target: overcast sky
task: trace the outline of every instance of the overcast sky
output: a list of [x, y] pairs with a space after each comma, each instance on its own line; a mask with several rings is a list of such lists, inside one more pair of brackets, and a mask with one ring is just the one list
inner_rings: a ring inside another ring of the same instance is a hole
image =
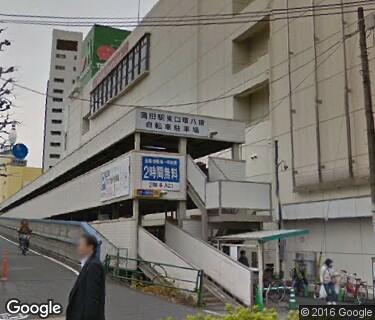
[[[52, 33], [53, 27], [8, 24], [6, 32], [2, 33], [0, 37], [12, 40], [12, 46], [0, 53], [1, 66], [5, 67], [13, 65], [18, 68], [15, 78], [20, 84], [40, 91], [45, 92], [49, 73]], [[0, 13], [43, 15], [64, 16], [127, 17], [136, 17], [138, 12], [138, 0], [107, 0], [103, 1], [93, 0], [0, 0]], [[45, 97], [36, 95], [20, 89], [16, 89], [16, 106], [13, 110], [15, 119], [23, 123], [18, 128], [18, 142], [27, 144], [31, 152], [28, 157], [30, 166], [41, 166], [42, 158], [44, 115]], [[141, 16], [145, 15], [158, 0], [141, 0]], [[79, 31], [87, 33], [88, 28], [77, 28], [57, 27], [61, 29]], [[5, 27], [1, 23], [0, 28]]]

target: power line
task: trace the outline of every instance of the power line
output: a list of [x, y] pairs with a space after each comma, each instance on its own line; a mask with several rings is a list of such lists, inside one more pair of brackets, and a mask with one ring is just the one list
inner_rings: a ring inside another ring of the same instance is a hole
[[[242, 92], [237, 92], [229, 95], [224, 95], [217, 97], [199, 101], [188, 102], [184, 103], [159, 105], [146, 105], [128, 104], [124, 104], [110, 103], [111, 106], [134, 108], [171, 108], [188, 106], [195, 105], [200, 105], [199, 109], [208, 103], [226, 99], [233, 97], [241, 93]], [[54, 98], [54, 96], [44, 92], [21, 85], [17, 83], [13, 83], [14, 86], [33, 93], [50, 98]], [[317, 56], [318, 57], [324, 55], [336, 46], [341, 43], [341, 41], [337, 41]], [[299, 66], [295, 69], [290, 72], [293, 73], [299, 70], [303, 67], [309, 64], [315, 60], [315, 56], [314, 58]], [[262, 72], [254, 77], [245, 81], [245, 82], [229, 90], [230, 91], [234, 90], [237, 87], [244, 85], [244, 84], [253, 80], [266, 72]], [[270, 84], [274, 84], [290, 74], [289, 72], [268, 83]], [[86, 102], [90, 102], [90, 99], [81, 98], [75, 97], [68, 97], [72, 100], [76, 100]], [[320, 41], [322, 42], [332, 37], [332, 35], [328, 35], [330, 36]], [[289, 94], [281, 98], [283, 100], [289, 96]], [[3, 82], [6, 79], [0, 78]]]
[[[127, 22], [116, 22], [116, 20], [103, 20], [97, 22], [105, 25], [115, 27], [134, 27], [141, 26], [145, 27], [149, 26], [158, 27], [185, 26], [192, 26], [236, 24], [243, 24], [252, 22], [267, 21], [271, 22], [280, 20], [293, 19], [322, 16], [331, 16], [351, 13], [355, 13], [356, 10], [345, 11], [344, 9], [356, 7], [360, 4], [366, 5], [375, 5], [371, 0], [365, 0], [362, 2], [358, 2], [335, 5], [322, 5], [326, 7], [320, 9], [321, 10], [330, 11], [332, 12], [319, 12], [319, 5], [312, 7], [313, 12], [308, 15], [301, 14], [303, 15], [294, 16], [290, 15], [292, 9], [288, 9], [282, 16], [276, 16], [273, 10], [271, 10], [261, 16], [258, 16], [254, 21], [254, 16], [245, 19], [243, 16], [233, 15], [231, 17], [221, 18], [214, 15], [210, 18], [191, 20], [184, 20], [184, 16], [180, 16], [178, 20], [164, 20], [142, 21], [139, 25], [138, 20]], [[85, 27], [90, 27], [96, 21], [89, 21], [67, 20], [63, 21], [43, 20], [25, 20], [24, 18], [20, 19], [21, 15], [17, 16], [18, 15], [3, 14], [3, 16], [9, 16], [16, 17], [16, 19], [2, 19], [0, 22], [7, 23], [32, 25], [49, 26]], [[31, 17], [38, 17], [36, 16], [30, 16]]]
[[[293, 92], [297, 89], [312, 75], [327, 61], [333, 56], [342, 45], [342, 41], [340, 46], [339, 46], [317, 65], [316, 68], [314, 65], [314, 70], [313, 70], [304, 77], [292, 91], [292, 96], [294, 95]], [[253, 130], [254, 128], [255, 130], [256, 125], [264, 121], [264, 119], [272, 114], [277, 108], [281, 106], [284, 101], [290, 96], [289, 92], [288, 94], [281, 98], [280, 102], [275, 106], [270, 109], [264, 117], [255, 124], [252, 124], [255, 126], [246, 132], [247, 134]], [[339, 43], [335, 43], [334, 46], [335, 46]]]
[[[110, 103], [111, 106], [125, 107], [130, 108], [170, 108], [181, 107], [200, 104], [212, 102], [229, 98], [240, 94], [236, 92], [232, 94], [220, 97], [208, 99], [200, 101], [189, 102], [176, 104], [164, 105], [148, 105], [124, 104]], [[50, 98], [55, 98], [55, 96], [21, 85], [17, 83], [13, 83], [14, 86], [36, 94]], [[318, 56], [323, 55], [339, 44], [340, 44], [340, 40], [329, 47]], [[90, 102], [90, 99], [81, 98], [75, 97], [68, 97], [72, 100], [76, 100], [86, 102]], [[305, 66], [311, 63], [313, 61], [309, 61], [304, 64], [296, 68], [297, 69], [290, 72], [292, 73], [301, 69], [301, 67]], [[281, 77], [280, 77], [268, 83], [272, 84], [280, 80], [290, 74], [288, 73]], [[0, 78], [1, 81], [6, 79]]]
[[200, 18], [205, 20], [210, 19], [230, 18], [231, 19], [241, 17], [263, 16], [269, 14], [288, 14], [303, 11], [319, 11], [336, 9], [356, 7], [360, 5], [368, 5], [373, 4], [373, 0], [362, 0], [360, 1], [354, 1], [343, 3], [341, 2], [329, 4], [324, 4], [303, 6], [288, 8], [277, 8], [266, 10], [258, 10], [234, 13], [226, 13], [204, 14], [194, 15], [172, 16], [174, 15], [166, 16], [160, 16], [128, 17], [102, 17], [98, 16], [94, 17], [86, 16], [70, 16], [48, 15], [17, 14], [4, 13], [0, 13], [0, 16], [16, 18], [36, 18], [50, 20], [56, 19], [69, 20], [67, 21], [74, 20], [105, 20], [109, 21], [124, 20], [138, 21], [139, 18], [150, 21], [171, 20], [176, 20], [178, 21], [195, 18], [196, 19]]
[[[351, 10], [342, 12], [342, 11], [326, 13], [315, 14], [311, 14], [300, 16], [280, 17], [275, 17], [260, 19], [234, 19], [230, 21], [224, 21], [220, 20], [216, 21], [204, 21], [190, 22], [186, 23], [182, 21], [170, 22], [160, 22], [154, 23], [140, 22], [140, 24], [135, 23], [123, 23], [101, 22], [100, 24], [107, 26], [118, 28], [148, 27], [176, 27], [199, 26], [229, 25], [241, 24], [245, 24], [255, 22], [272, 22], [290, 19], [298, 19], [312, 17], [326, 16], [330, 17], [338, 15], [354, 13], [357, 11]], [[81, 23], [72, 23], [65, 21], [56, 21], [50, 22], [46, 21], [34, 20], [6, 19], [1, 19], [0, 23], [41, 26], [52, 26], [75, 27], [92, 27], [94, 23], [79, 22]]]

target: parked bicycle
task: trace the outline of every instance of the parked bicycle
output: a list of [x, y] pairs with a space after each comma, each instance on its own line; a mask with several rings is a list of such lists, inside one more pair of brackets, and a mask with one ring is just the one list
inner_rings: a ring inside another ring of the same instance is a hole
[[266, 300], [267, 301], [269, 300], [273, 302], [278, 303], [289, 300], [286, 298], [289, 296], [291, 288], [292, 288], [292, 282], [287, 280], [281, 280], [276, 279], [264, 284], [264, 292]]
[[367, 302], [368, 298], [368, 288], [367, 283], [360, 278], [358, 277], [356, 273], [349, 274], [346, 270], [341, 270], [341, 275], [343, 280], [342, 283], [344, 286], [344, 301], [348, 301], [346, 300], [355, 298], [353, 299], [359, 304], [363, 304]]

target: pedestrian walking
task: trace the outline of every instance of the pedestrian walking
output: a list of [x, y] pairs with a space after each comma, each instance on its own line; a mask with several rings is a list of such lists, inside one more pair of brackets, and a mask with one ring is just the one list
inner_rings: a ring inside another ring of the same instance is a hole
[[105, 320], [105, 274], [104, 269], [100, 261], [96, 256], [98, 245], [97, 239], [91, 235], [82, 235], [79, 242], [78, 251], [81, 261], [81, 271], [72, 289], [69, 297], [69, 301], [66, 313], [66, 320]]
[[323, 265], [320, 274], [321, 282], [323, 285], [326, 294], [326, 298], [327, 304], [331, 305], [332, 304], [336, 304], [338, 299], [335, 286], [334, 278], [335, 276], [333, 266], [333, 262], [331, 259], [327, 259]]

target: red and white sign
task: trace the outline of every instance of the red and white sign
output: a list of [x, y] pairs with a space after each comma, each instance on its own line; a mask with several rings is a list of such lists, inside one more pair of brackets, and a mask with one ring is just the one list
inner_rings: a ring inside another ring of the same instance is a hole
[[129, 51], [129, 43], [128, 41], [122, 45], [112, 56], [110, 59], [103, 67], [98, 73], [96, 77], [94, 78], [93, 83], [93, 89], [95, 89], [107, 76], [122, 60], [127, 54]]

